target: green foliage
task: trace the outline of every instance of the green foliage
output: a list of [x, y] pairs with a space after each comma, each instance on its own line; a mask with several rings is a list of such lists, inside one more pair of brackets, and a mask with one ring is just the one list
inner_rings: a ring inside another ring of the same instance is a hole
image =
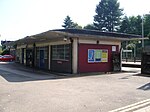
[[83, 27], [85, 28], [82, 29], [86, 29], [95, 30], [96, 29], [94, 25], [93, 24], [89, 24]]
[[142, 21], [142, 20], [141, 16], [138, 15], [136, 18], [135, 16], [129, 17], [130, 23], [130, 32], [129, 33], [140, 35], [141, 35], [142, 31], [141, 33], [142, 29], [142, 23], [141, 25]]
[[78, 25], [77, 23], [73, 23], [73, 27], [71, 28], [82, 29], [82, 26]]
[[123, 33], [127, 33], [131, 31], [129, 30], [131, 30], [129, 26], [130, 26], [130, 22], [128, 17], [126, 16], [125, 16], [122, 21], [120, 27], [119, 32]]
[[119, 5], [118, 0], [101, 0], [97, 6], [96, 9], [96, 15], [94, 17], [94, 25], [96, 28], [97, 29], [103, 31], [109, 31], [111, 32], [116, 31], [116, 30], [120, 23], [120, 19], [123, 14], [122, 12], [123, 10], [118, 7], [120, 7], [120, 3]]
[[2, 51], [1, 55], [10, 54], [10, 51], [6, 49]]
[[0, 46], [0, 55], [2, 52], [2, 46]]
[[13, 47], [14, 48], [16, 49], [17, 48], [17, 44], [14, 44]]
[[6, 49], [6, 45], [2, 45], [2, 50], [5, 50]]
[[[133, 34], [142, 35], [142, 18], [139, 14], [138, 16], [131, 16], [129, 17], [125, 16], [122, 21], [120, 26], [120, 30], [119, 28], [118, 32], [125, 33]], [[148, 36], [149, 38], [150, 28], [150, 14], [146, 14], [143, 18], [144, 25], [143, 23], [144, 29], [144, 36], [146, 37]]]
[[72, 28], [74, 26], [72, 21], [70, 17], [71, 16], [66, 16], [66, 18], [64, 20], [64, 25], [61, 26], [65, 28], [65, 29]]
[[135, 34], [140, 35], [142, 34], [142, 18], [139, 14], [136, 18], [136, 22], [135, 25], [136, 27]]
[[150, 37], [150, 12], [148, 15], [147, 13], [144, 17], [144, 36], [146, 36]]
[[136, 45], [140, 43], [140, 41], [138, 40], [132, 40], [134, 41], [129, 41], [126, 47], [127, 48], [132, 49], [136, 47]]
[[134, 49], [135, 48], [135, 44], [133, 43], [131, 43], [127, 45], [126, 48], [129, 49]]
[[71, 28], [82, 29], [82, 26], [81, 26], [76, 23], [75, 23], [72, 21], [70, 16], [66, 16], [66, 18], [64, 20], [64, 25], [61, 26], [64, 27], [66, 29]]
[[141, 35], [142, 31], [141, 33], [142, 29], [142, 18], [139, 14], [137, 17], [133, 16], [129, 17], [125, 16], [122, 21], [120, 27], [119, 32], [124, 33], [134, 34]]

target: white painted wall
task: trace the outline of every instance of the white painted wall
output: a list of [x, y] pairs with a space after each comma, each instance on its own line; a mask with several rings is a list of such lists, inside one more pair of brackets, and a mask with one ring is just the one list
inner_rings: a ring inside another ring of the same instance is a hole
[[78, 69], [78, 38], [74, 38], [73, 40], [72, 51], [72, 65], [73, 73], [76, 74]]
[[119, 50], [121, 47], [121, 41], [117, 40], [105, 40], [99, 39], [101, 40], [91, 39], [81, 39], [80, 37], [79, 42], [79, 43], [90, 44], [97, 44], [97, 41], [99, 41], [99, 44], [104, 45], [119, 45]]

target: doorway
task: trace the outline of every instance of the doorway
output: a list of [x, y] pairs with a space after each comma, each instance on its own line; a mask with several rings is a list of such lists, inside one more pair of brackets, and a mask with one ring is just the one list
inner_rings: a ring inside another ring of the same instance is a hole
[[45, 68], [44, 65], [45, 65], [44, 56], [44, 50], [40, 50], [40, 63], [39, 67], [41, 68]]

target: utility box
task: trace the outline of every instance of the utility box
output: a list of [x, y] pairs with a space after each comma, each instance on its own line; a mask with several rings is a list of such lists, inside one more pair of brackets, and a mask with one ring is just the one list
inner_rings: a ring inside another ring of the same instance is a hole
[[144, 74], [149, 74], [150, 76], [150, 46], [146, 46], [143, 50], [141, 64], [141, 73]]
[[114, 72], [118, 72], [121, 71], [121, 58], [120, 53], [116, 52], [113, 52], [112, 55], [112, 65], [113, 63], [112, 67]]

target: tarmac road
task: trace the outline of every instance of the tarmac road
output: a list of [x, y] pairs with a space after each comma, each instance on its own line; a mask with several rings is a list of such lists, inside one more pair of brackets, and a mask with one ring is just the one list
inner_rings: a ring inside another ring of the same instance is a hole
[[107, 112], [111, 110], [132, 104], [140, 101], [145, 100], [150, 98], [150, 77], [146, 77], [138, 75], [141, 72], [138, 70], [130, 70], [125, 72], [113, 74], [103, 74], [80, 77], [62, 77], [51, 74], [40, 72], [35, 72], [30, 69], [19, 66], [13, 63], [2, 63], [1, 61], [0, 66], [0, 112]]

